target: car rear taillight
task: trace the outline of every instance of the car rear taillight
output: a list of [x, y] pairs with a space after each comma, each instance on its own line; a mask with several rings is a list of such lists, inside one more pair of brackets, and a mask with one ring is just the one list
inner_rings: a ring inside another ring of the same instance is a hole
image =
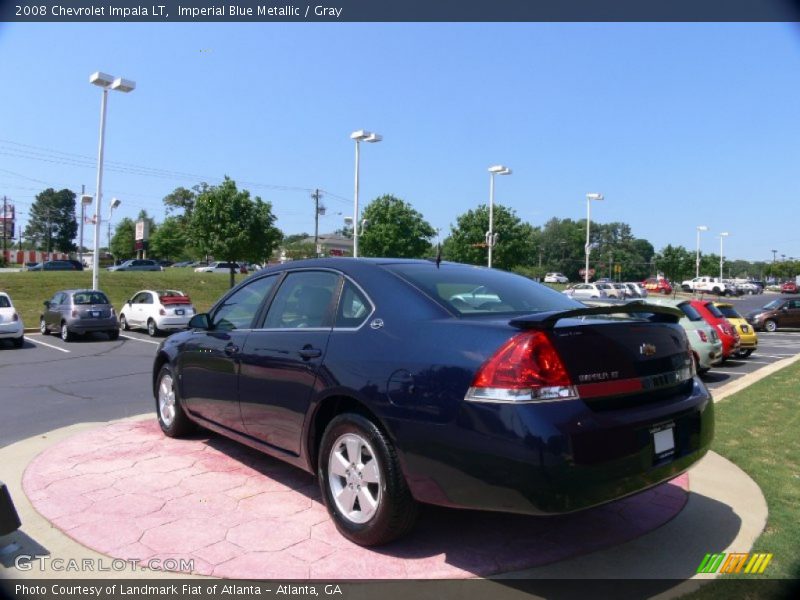
[[708, 341], [708, 339], [705, 332], [701, 330], [696, 330], [696, 332], [703, 343]]
[[12, 315], [12, 321], [16, 321], [15, 322], [19, 320], [19, 317], [17, 313], [15, 311]]
[[164, 307], [162, 305], [161, 308], [159, 310], [159, 315], [163, 316], [166, 315], [166, 311]]
[[562, 361], [546, 333], [539, 331], [526, 331], [516, 335], [507, 342], [479, 368], [465, 398], [469, 401], [488, 402], [531, 402], [578, 398], [577, 390], [573, 385]]
[[71, 315], [73, 318], [78, 317], [79, 312], [75, 309], [74, 308], [71, 312]]
[[724, 335], [731, 336], [732, 334], [730, 330], [725, 324], [719, 323], [718, 322], [717, 327]]
[[115, 309], [112, 307], [110, 310], [110, 315], [111, 317], [115, 317], [116, 316]]

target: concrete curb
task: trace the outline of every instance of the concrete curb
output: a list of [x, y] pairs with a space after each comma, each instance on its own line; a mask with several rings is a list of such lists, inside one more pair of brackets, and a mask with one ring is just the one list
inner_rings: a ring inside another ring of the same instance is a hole
[[759, 369], [725, 385], [712, 393], [715, 403], [720, 401], [746, 388], [760, 380], [788, 366], [800, 361], [800, 354], [793, 357], [782, 359]]

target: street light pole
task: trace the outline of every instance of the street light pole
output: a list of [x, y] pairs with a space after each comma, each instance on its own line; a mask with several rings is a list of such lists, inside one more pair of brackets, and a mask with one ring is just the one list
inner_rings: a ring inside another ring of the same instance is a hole
[[94, 255], [92, 273], [92, 289], [99, 289], [99, 250], [101, 219], [102, 187], [105, 127], [108, 90], [114, 90], [127, 93], [135, 89], [135, 82], [112, 76], [98, 71], [90, 75], [89, 82], [102, 88], [100, 119], [100, 128], [98, 148], [98, 162], [95, 201], [94, 228], [94, 243], [93, 247]]
[[378, 134], [369, 132], [365, 130], [358, 130], [349, 135], [355, 142], [355, 169], [354, 192], [354, 203], [353, 222], [354, 226], [353, 235], [353, 257], [358, 257], [358, 243], [359, 233], [358, 229], [359, 217], [359, 179], [360, 157], [360, 142], [365, 141], [370, 143], [374, 143], [382, 141], [382, 136]]
[[599, 193], [586, 193], [587, 205], [587, 223], [586, 232], [585, 255], [584, 284], [589, 284], [589, 265], [591, 248], [590, 243], [590, 232], [591, 210], [591, 200], [600, 201], [604, 201], [604, 196]]
[[724, 263], [723, 252], [723, 242], [724, 238], [730, 234], [727, 232], [721, 232], [719, 236], [720, 242], [720, 283], [723, 278], [723, 267]]
[[79, 260], [83, 265], [84, 234], [84, 227], [86, 206], [91, 204], [93, 200], [93, 196], [82, 193], [81, 198], [81, 213], [79, 249]]
[[494, 183], [494, 179], [495, 175], [508, 175], [512, 173], [511, 169], [502, 165], [496, 165], [489, 168], [490, 178], [489, 209], [489, 229], [485, 236], [485, 241], [488, 247], [488, 267], [492, 269], [493, 255], [493, 248], [496, 242], [496, 235], [493, 228]]
[[707, 231], [708, 227], [704, 225], [696, 226], [697, 232], [696, 255], [696, 278], [700, 277], [699, 276], [700, 258], [700, 235], [702, 231]]
[[113, 215], [113, 211], [120, 205], [121, 201], [117, 198], [112, 198], [110, 206], [108, 223], [107, 242], [107, 246], [110, 253], [111, 231], [111, 220]]

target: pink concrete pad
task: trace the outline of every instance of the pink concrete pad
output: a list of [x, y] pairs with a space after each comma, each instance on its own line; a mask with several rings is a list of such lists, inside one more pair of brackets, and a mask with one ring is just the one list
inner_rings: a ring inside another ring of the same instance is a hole
[[154, 420], [116, 423], [78, 434], [44, 451], [30, 463], [23, 478], [24, 489], [34, 507], [55, 526], [80, 543], [116, 558], [163, 561], [169, 558], [194, 561], [193, 573], [231, 578], [320, 579], [465, 578], [521, 570], [622, 543], [664, 524], [682, 510], [689, 492], [687, 474], [641, 494], [576, 514], [547, 518], [423, 507], [417, 527], [407, 538], [378, 549], [361, 548], [341, 536], [329, 518], [313, 476], [218, 436], [176, 440], [165, 437]]

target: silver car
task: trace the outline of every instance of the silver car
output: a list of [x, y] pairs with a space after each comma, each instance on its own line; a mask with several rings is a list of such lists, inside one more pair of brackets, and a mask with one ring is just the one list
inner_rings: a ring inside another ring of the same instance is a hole
[[577, 300], [584, 299], [592, 299], [607, 298], [608, 294], [602, 283], [580, 283], [582, 284], [577, 284], [563, 291], [564, 294]]
[[76, 335], [80, 335], [92, 332], [105, 332], [111, 340], [115, 340], [119, 337], [118, 321], [114, 310], [103, 291], [80, 289], [78, 290], [64, 290], [56, 292], [52, 298], [44, 302], [45, 309], [40, 317], [40, 330], [43, 335], [47, 335], [52, 331], [58, 331], [62, 339], [67, 342], [72, 341]]

